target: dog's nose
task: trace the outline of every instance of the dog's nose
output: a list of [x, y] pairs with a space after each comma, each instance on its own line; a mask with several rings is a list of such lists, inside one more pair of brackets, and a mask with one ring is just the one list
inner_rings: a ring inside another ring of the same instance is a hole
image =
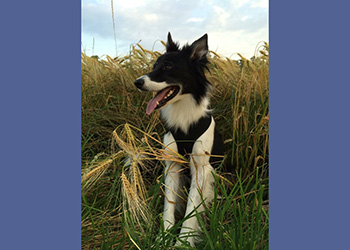
[[141, 89], [144, 84], [144, 80], [141, 76], [140, 78], [136, 79], [134, 83], [137, 88], [140, 89]]

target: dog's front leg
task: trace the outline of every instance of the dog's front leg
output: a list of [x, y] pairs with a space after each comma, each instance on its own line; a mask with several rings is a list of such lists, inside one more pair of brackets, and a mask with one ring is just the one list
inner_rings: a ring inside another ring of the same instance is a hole
[[[166, 160], [165, 162], [166, 166], [165, 173], [164, 172], [165, 178], [164, 184], [165, 186], [165, 196], [163, 217], [164, 225], [164, 229], [167, 229], [174, 225], [175, 225], [175, 211], [181, 200], [180, 196], [180, 192], [183, 185], [182, 180], [180, 176], [181, 169], [181, 165], [172, 161]], [[169, 154], [173, 154], [173, 152], [177, 152], [177, 145], [171, 133], [169, 131], [164, 137], [164, 143], [167, 147], [166, 151]]]
[[179, 204], [181, 201], [180, 195], [181, 181], [180, 174], [181, 168], [180, 164], [172, 163], [166, 168], [165, 173], [165, 191], [164, 210], [163, 217], [164, 225], [164, 229], [167, 229], [174, 225], [175, 225], [175, 212], [176, 208]]
[[[186, 210], [185, 216], [191, 214], [189, 219], [185, 220], [181, 228], [180, 237], [189, 242], [191, 246], [195, 245], [196, 238], [196, 234], [200, 231], [200, 226], [194, 210], [195, 210], [199, 213], [203, 212], [205, 208], [204, 204], [211, 202], [214, 196], [214, 192], [213, 188], [214, 180], [213, 174], [214, 170], [210, 164], [202, 165], [197, 166], [193, 161], [190, 162], [191, 172], [191, 184]], [[177, 246], [181, 244], [180, 242], [177, 242]]]

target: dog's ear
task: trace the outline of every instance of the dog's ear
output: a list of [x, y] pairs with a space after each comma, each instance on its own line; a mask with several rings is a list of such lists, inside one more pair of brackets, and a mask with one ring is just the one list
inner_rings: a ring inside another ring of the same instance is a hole
[[173, 42], [170, 32], [168, 34], [166, 47], [166, 51], [168, 52], [177, 51], [179, 50], [179, 46], [178, 44]]
[[190, 57], [192, 60], [197, 59], [205, 58], [208, 52], [208, 38], [207, 33], [200, 38], [192, 43], [190, 47], [191, 51], [191, 53]]

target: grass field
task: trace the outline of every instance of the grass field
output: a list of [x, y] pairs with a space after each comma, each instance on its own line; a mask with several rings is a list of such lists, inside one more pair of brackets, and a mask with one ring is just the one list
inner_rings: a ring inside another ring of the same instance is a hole
[[[159, 118], [159, 112], [154, 112], [149, 116], [145, 115], [146, 105], [152, 94], [139, 93], [132, 84], [136, 78], [150, 71], [159, 53], [145, 50], [140, 46], [135, 46], [128, 56], [113, 59], [109, 57], [102, 61], [82, 54], [82, 196], [82, 249], [170, 249], [178, 237], [177, 233], [182, 221], [169, 231], [162, 229], [163, 191], [162, 183], [164, 166], [161, 161], [156, 164], [150, 164], [149, 159], [164, 159], [161, 140], [165, 130]], [[211, 105], [218, 129], [225, 142], [227, 161], [231, 162], [235, 168], [236, 172], [232, 183], [220, 175], [216, 176], [215, 201], [203, 214], [194, 213], [190, 216], [197, 216], [203, 226], [198, 249], [268, 249], [268, 162], [269, 158], [268, 135], [269, 110], [268, 103], [268, 44], [259, 43], [254, 59], [242, 59], [237, 61], [221, 57], [211, 51], [208, 78], [215, 88], [211, 100]], [[126, 166], [124, 162], [127, 155], [134, 155], [141, 153], [147, 154], [147, 158]], [[182, 249], [193, 249], [184, 245]], [[185, 159], [175, 159], [180, 162]]]

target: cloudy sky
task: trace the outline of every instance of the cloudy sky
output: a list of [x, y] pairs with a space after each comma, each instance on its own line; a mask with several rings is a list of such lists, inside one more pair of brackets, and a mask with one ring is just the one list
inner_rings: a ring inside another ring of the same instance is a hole
[[108, 55], [113, 57], [128, 54], [131, 45], [140, 42], [141, 46], [150, 50], [164, 51], [164, 47], [159, 41], [165, 41], [169, 30], [174, 41], [179, 41], [181, 45], [185, 43], [191, 43], [206, 33], [208, 34], [209, 49], [221, 55], [235, 59], [239, 53], [248, 58], [254, 55], [255, 48], [260, 41], [268, 41], [268, 0], [140, 0], [113, 0], [117, 47], [116, 49], [114, 37], [112, 17], [111, 0], [82, 0], [82, 41], [81, 50], [91, 57], [92, 53], [101, 57]]

